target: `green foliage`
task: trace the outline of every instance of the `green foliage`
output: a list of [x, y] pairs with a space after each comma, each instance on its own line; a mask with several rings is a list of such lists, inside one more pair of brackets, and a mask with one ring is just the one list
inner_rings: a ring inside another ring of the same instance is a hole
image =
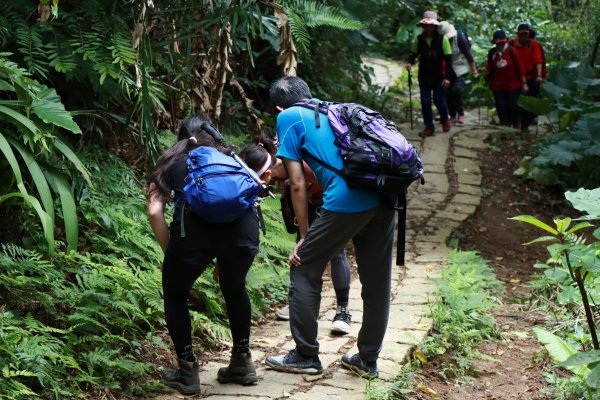
[[[37, 213], [42, 224], [49, 254], [53, 254], [55, 246], [54, 240], [55, 220], [55, 199], [50, 190], [51, 187], [60, 200], [69, 251], [77, 248], [78, 228], [75, 202], [68, 180], [71, 174], [67, 172], [72, 164], [88, 179], [87, 171], [76, 155], [60, 138], [60, 128], [75, 133], [81, 133], [79, 126], [74, 122], [70, 113], [66, 111], [56, 91], [30, 78], [28, 73], [7, 58], [10, 54], [0, 54], [0, 91], [6, 99], [0, 100], [0, 150], [7, 160], [12, 171], [12, 178], [0, 184], [0, 203], [22, 207], [32, 207]], [[21, 164], [27, 167], [28, 175], [23, 174]], [[37, 192], [38, 198], [30, 194], [34, 188]], [[14, 150], [16, 150], [22, 161], [17, 160]], [[15, 185], [19, 192], [13, 192]]]
[[448, 267], [443, 273], [443, 277], [435, 280], [438, 287], [436, 299], [430, 306], [434, 324], [433, 333], [421, 345], [420, 349], [427, 358], [432, 358], [438, 355], [446, 354], [449, 362], [440, 365], [439, 373], [443, 376], [451, 375], [462, 376], [470, 371], [473, 360], [483, 357], [477, 350], [478, 345], [484, 341], [498, 338], [499, 334], [494, 323], [494, 319], [489, 312], [497, 306], [499, 296], [503, 287], [501, 282], [497, 280], [493, 271], [475, 252], [453, 252], [450, 258]]
[[[0, 257], [0, 359], [3, 377], [0, 381], [0, 394], [8, 399], [51, 398], [87, 398], [105, 395], [107, 391], [126, 397], [150, 396], [160, 388], [152, 376], [161, 354], [171, 349], [160, 339], [165, 335], [160, 265], [163, 259], [162, 251], [154, 238], [147, 220], [145, 195], [136, 173], [125, 165], [118, 157], [99, 148], [91, 148], [79, 157], [94, 178], [94, 186], [88, 186], [82, 178], [77, 178], [73, 183], [82, 218], [80, 243], [81, 253], [57, 251], [52, 259], [44, 258], [40, 253], [11, 244], [1, 246]], [[262, 205], [268, 231], [246, 281], [254, 315], [257, 319], [286, 296], [289, 282], [286, 257], [295, 244], [294, 237], [286, 233], [280, 220], [278, 200], [268, 199]], [[218, 344], [230, 336], [223, 299], [217, 284], [206, 272], [196, 283], [190, 296], [193, 331], [198, 337], [197, 344]], [[32, 236], [42, 234], [32, 228]]]
[[600, 217], [600, 187], [592, 190], [588, 190], [581, 188], [575, 192], [566, 192], [565, 195], [566, 199], [571, 203], [574, 208], [587, 214], [593, 217]]
[[[531, 287], [543, 289], [544, 285], [554, 287], [559, 290], [546, 291], [546, 296], [556, 297], [556, 302], [563, 307], [553, 312], [566, 322], [561, 323], [562, 330], [566, 330], [566, 340], [542, 329], [536, 329], [535, 333], [546, 348], [553, 360], [573, 372], [579, 380], [585, 381], [588, 387], [588, 398], [593, 399], [591, 388], [597, 388], [599, 381], [600, 369], [596, 370], [596, 363], [584, 361], [594, 357], [600, 347], [597, 336], [592, 303], [600, 293], [600, 242], [596, 241], [587, 244], [580, 231], [593, 226], [587, 220], [573, 225], [571, 218], [554, 218], [554, 228], [532, 216], [519, 216], [512, 219], [530, 224], [543, 230], [545, 235], [526, 243], [551, 242], [547, 247], [550, 257], [546, 264], [536, 264], [536, 268], [544, 269], [544, 276], [533, 283]], [[598, 198], [597, 191], [587, 191], [582, 189], [574, 193], [566, 193], [566, 197], [572, 202], [575, 208], [595, 213], [582, 219], [596, 219], [594, 200]], [[577, 319], [582, 308], [587, 322], [587, 330], [582, 330], [577, 323], [571, 322]], [[589, 348], [591, 343], [596, 352], [578, 353], [578, 347]], [[600, 238], [600, 233], [597, 229], [593, 234], [596, 239]]]
[[594, 188], [600, 185], [600, 173], [596, 167], [600, 159], [600, 120], [596, 117], [600, 111], [600, 104], [597, 100], [600, 93], [600, 80], [594, 79], [595, 73], [586, 63], [573, 63], [555, 68], [551, 71], [548, 82], [544, 84], [543, 89], [548, 99], [527, 99], [531, 104], [530, 110], [540, 114], [548, 114], [556, 126], [554, 133], [543, 138], [537, 151], [538, 155], [530, 162], [523, 163], [519, 175], [525, 178], [533, 179], [543, 184], [560, 184], [565, 188], [578, 187]]
[[357, 30], [363, 27], [362, 23], [342, 15], [339, 9], [331, 7], [321, 3], [316, 3], [312, 1], [300, 0], [288, 0], [283, 3], [287, 6], [285, 10], [289, 17], [290, 29], [301, 58], [305, 58], [309, 56], [309, 48], [312, 42], [309, 28], [324, 27], [324, 26], [347, 30]]

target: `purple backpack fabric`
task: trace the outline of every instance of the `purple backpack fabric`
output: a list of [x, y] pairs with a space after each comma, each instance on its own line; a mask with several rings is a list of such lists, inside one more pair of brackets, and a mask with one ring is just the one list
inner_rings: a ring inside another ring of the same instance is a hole
[[315, 110], [317, 127], [320, 127], [319, 112], [327, 114], [329, 122], [335, 136], [335, 145], [339, 148], [343, 161], [343, 169], [339, 170], [307, 153], [308, 156], [323, 166], [341, 175], [351, 187], [374, 190], [387, 193], [403, 193], [412, 182], [420, 179], [423, 183], [423, 168], [421, 160], [415, 149], [396, 128], [393, 122], [387, 120], [379, 113], [361, 105], [352, 103], [340, 103], [318, 102], [314, 101], [295, 104]]
[[312, 101], [294, 104], [315, 110], [315, 120], [317, 128], [320, 127], [320, 112], [326, 114], [335, 136], [334, 144], [339, 148], [343, 161], [343, 169], [338, 169], [304, 151], [304, 154], [318, 163], [343, 177], [350, 187], [377, 191], [382, 194], [382, 198], [394, 199], [394, 208], [398, 210], [396, 265], [404, 265], [406, 213], [407, 200], [406, 195], [408, 186], [413, 182], [419, 180], [424, 184], [422, 161], [414, 148], [396, 128], [393, 122], [387, 120], [379, 113], [358, 104]]

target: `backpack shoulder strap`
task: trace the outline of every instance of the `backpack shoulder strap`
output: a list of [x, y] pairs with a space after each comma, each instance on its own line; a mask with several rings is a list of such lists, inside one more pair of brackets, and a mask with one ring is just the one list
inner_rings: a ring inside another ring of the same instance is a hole
[[508, 48], [509, 56], [510, 56], [513, 63], [515, 69], [519, 78], [521, 77], [520, 72], [520, 67], [519, 69], [520, 64], [518, 58], [515, 56], [514, 51], [512, 46], [509, 46]]
[[315, 120], [316, 128], [320, 128], [320, 112], [327, 114], [328, 103], [323, 101], [313, 100], [307, 100], [309, 101], [296, 103], [292, 106], [298, 106], [310, 109], [315, 111]]
[[338, 169], [323, 161], [319, 159], [307, 151], [307, 150], [303, 149], [302, 151], [304, 155], [316, 162], [323, 167], [341, 176], [343, 176], [342, 172], [344, 171], [342, 170]]

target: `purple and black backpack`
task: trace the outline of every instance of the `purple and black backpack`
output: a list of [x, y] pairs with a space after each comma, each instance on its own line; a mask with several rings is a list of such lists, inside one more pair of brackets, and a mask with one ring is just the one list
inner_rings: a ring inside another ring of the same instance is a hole
[[398, 197], [395, 206], [399, 211], [397, 265], [404, 265], [404, 228], [406, 216], [406, 189], [414, 182], [418, 180], [424, 183], [422, 162], [416, 150], [397, 129], [393, 122], [387, 120], [379, 113], [359, 104], [326, 102], [313, 100], [295, 105], [315, 110], [316, 127], [320, 127], [320, 113], [326, 114], [335, 137], [334, 144], [339, 148], [343, 163], [343, 169], [337, 169], [305, 151], [303, 153], [319, 164], [343, 177], [350, 187], [379, 192], [386, 197]]

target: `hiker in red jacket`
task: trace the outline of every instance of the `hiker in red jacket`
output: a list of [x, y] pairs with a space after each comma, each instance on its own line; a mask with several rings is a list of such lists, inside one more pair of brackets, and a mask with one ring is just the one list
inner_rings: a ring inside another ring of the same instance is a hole
[[[524, 94], [528, 96], [538, 97], [540, 85], [543, 81], [542, 66], [542, 54], [539, 44], [533, 43], [529, 36], [530, 34], [529, 24], [523, 23], [518, 26], [517, 34], [517, 38], [512, 40], [511, 46], [515, 55], [525, 71], [528, 89]], [[523, 109], [520, 109], [521, 123], [521, 130], [527, 132], [535, 117], [535, 115]]]
[[506, 34], [503, 30], [498, 30], [494, 32], [492, 42], [496, 46], [489, 50], [487, 64], [484, 70], [484, 75], [494, 95], [495, 103], [496, 108], [501, 125], [510, 126], [514, 128], [519, 128], [519, 108], [517, 104], [517, 100], [522, 91], [526, 93], [529, 89], [526, 80], [525, 71], [514, 53], [512, 48], [508, 44], [508, 40]]

